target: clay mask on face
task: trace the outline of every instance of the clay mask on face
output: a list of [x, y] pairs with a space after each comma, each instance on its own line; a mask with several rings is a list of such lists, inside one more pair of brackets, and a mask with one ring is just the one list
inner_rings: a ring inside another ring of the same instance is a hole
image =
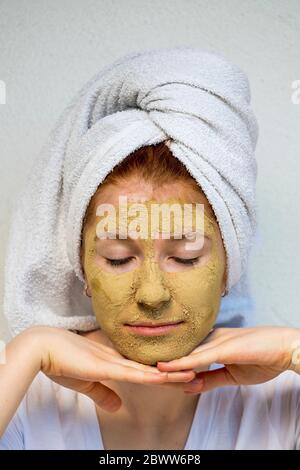
[[[179, 264], [172, 258], [172, 243], [186, 243], [182, 241], [170, 241], [162, 260], [159, 256], [155, 257], [155, 240], [150, 236], [145, 239], [131, 241], [130, 250], [138, 261], [130, 260], [124, 270], [125, 265], [105, 267], [105, 257], [114, 259], [125, 258], [129, 255], [118, 255], [112, 256], [104, 255], [98, 247], [106, 241], [96, 239], [97, 219], [86, 228], [84, 239], [84, 258], [83, 267], [86, 279], [91, 292], [93, 308], [100, 327], [119, 352], [127, 358], [145, 364], [154, 365], [159, 361], [169, 361], [188, 354], [199, 345], [213, 327], [219, 310], [225, 267], [225, 258], [222, 254], [218, 237], [216, 222], [211, 219], [204, 212], [204, 233], [206, 242], [203, 246], [202, 252], [185, 251], [184, 259], [200, 258], [195, 264]], [[136, 322], [171, 323], [180, 322], [180, 323], [164, 334], [147, 336], [136, 332], [125, 324]], [[170, 258], [165, 255], [169, 249]], [[148, 207], [153, 203], [150, 199]], [[133, 248], [137, 242], [139, 247]]]

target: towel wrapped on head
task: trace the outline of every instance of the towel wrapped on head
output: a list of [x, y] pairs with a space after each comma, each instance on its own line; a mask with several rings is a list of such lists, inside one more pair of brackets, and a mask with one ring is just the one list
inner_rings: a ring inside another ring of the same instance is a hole
[[38, 324], [87, 331], [97, 327], [90, 300], [83, 296], [83, 275], [80, 262], [80, 250], [82, 223], [90, 199], [110, 171], [128, 155], [141, 147], [165, 141], [174, 156], [182, 162], [201, 187], [213, 209], [219, 225], [227, 256], [227, 295], [222, 301], [217, 326], [244, 326], [250, 323], [253, 309], [247, 281], [247, 263], [256, 228], [255, 189], [257, 168], [254, 154], [258, 131], [256, 119], [250, 107], [250, 90], [247, 77], [241, 69], [218, 55], [192, 47], [180, 47], [153, 49], [126, 55], [100, 71], [81, 89], [61, 116], [34, 165], [13, 210], [6, 258], [5, 275], [4, 310], [12, 333], [17, 333], [27, 327]]

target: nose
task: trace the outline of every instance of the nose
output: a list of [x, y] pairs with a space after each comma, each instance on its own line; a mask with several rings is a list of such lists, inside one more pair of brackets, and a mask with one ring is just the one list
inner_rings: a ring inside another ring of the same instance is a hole
[[139, 285], [136, 291], [136, 299], [137, 303], [141, 304], [149, 308], [153, 308], [158, 309], [164, 306], [170, 299], [170, 293], [168, 289], [164, 286], [163, 281], [163, 277], [162, 273], [157, 264], [153, 259], [149, 260], [145, 260], [141, 269], [139, 283]]

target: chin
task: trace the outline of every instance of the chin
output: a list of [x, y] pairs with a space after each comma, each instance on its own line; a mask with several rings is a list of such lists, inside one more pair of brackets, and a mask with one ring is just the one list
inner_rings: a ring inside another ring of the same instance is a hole
[[199, 333], [199, 329], [196, 336], [192, 328], [188, 328], [184, 333], [173, 337], [166, 336], [152, 337], [133, 337], [130, 335], [123, 335], [118, 332], [114, 332], [114, 337], [111, 338], [117, 351], [127, 359], [146, 365], [156, 366], [157, 362], [168, 362], [188, 355], [204, 341], [210, 330], [210, 328], [206, 328]]
[[153, 345], [152, 350], [144, 351], [137, 351], [123, 352], [119, 351], [124, 357], [130, 360], [140, 363], [144, 365], [156, 366], [158, 362], [167, 362], [173, 360], [178, 359], [190, 353], [194, 348], [194, 347], [187, 350], [186, 352], [181, 350], [177, 352], [163, 351], [159, 352]]

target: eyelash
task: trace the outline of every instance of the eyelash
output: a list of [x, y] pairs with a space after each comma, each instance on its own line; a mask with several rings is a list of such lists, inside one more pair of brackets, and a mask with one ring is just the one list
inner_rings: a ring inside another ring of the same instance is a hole
[[132, 257], [126, 257], [128, 258], [118, 259], [110, 259], [106, 258], [106, 260], [111, 266], [116, 267], [120, 265], [126, 264]]
[[[106, 260], [111, 266], [116, 267], [126, 264], [128, 261], [132, 259], [132, 257], [126, 257], [128, 258], [116, 259], [112, 259], [106, 258]], [[190, 259], [179, 258], [177, 257], [173, 257], [173, 259], [177, 262], [181, 264], [188, 265], [192, 265], [199, 260], [199, 257], [194, 258]]]

